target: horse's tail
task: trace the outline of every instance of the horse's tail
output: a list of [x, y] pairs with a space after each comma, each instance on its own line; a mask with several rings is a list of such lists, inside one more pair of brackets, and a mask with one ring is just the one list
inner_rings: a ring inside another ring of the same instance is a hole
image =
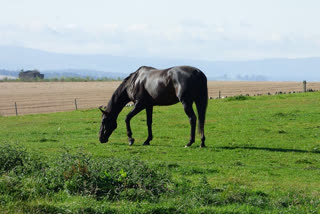
[[198, 116], [198, 133], [200, 133], [203, 137], [204, 135], [204, 129], [206, 113], [208, 102], [208, 96], [207, 79], [203, 73], [201, 71], [201, 80], [199, 86], [199, 95], [196, 97], [195, 102], [197, 108]]

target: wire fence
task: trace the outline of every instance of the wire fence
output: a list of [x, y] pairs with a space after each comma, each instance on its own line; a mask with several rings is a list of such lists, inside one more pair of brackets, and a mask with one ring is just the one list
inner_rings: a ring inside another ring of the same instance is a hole
[[[105, 105], [110, 97], [90, 96], [85, 96], [78, 98], [73, 98], [71, 93], [67, 97], [51, 96], [46, 97], [41, 99], [37, 99], [37, 97], [25, 97], [15, 100], [12, 97], [10, 102], [0, 102], [0, 116], [9, 116], [30, 114], [45, 113], [68, 111], [83, 109], [97, 108], [101, 105]], [[248, 88], [240, 91], [231, 91], [226, 88], [222, 90], [216, 91], [218, 90], [212, 91], [209, 87], [209, 99], [221, 99], [236, 95], [251, 96], [271, 95], [282, 94], [290, 94], [297, 93], [318, 91], [307, 87], [307, 82], [303, 80], [303, 84], [300, 84], [294, 87], [284, 88], [280, 91], [277, 87], [272, 90], [264, 89], [264, 92], [256, 90], [256, 91]]]
[[63, 100], [41, 101], [37, 101], [27, 102], [29, 101], [16, 102], [0, 106], [0, 115], [3, 116], [23, 115], [28, 114], [45, 113], [58, 112], [69, 111], [94, 108], [98, 108], [99, 105], [106, 103], [106, 99], [85, 99], [73, 98], [75, 99]]

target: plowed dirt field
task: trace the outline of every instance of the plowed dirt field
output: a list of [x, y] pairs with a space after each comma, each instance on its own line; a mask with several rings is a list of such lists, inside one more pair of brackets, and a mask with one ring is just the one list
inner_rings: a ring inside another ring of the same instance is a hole
[[[29, 114], [68, 111], [75, 109], [75, 99], [76, 99], [78, 109], [85, 109], [98, 107], [98, 106], [107, 104], [115, 89], [119, 86], [120, 82], [0, 82], [0, 116], [8, 116], [16, 114], [15, 107], [15, 102], [17, 106], [18, 115]], [[221, 90], [221, 97], [250, 94], [250, 96], [269, 93], [274, 94], [277, 92], [298, 92], [303, 90], [303, 86], [302, 82], [255, 82], [221, 81], [209, 81], [208, 84], [209, 96], [213, 98], [217, 98]], [[320, 90], [320, 82], [311, 82], [307, 84], [307, 89]]]

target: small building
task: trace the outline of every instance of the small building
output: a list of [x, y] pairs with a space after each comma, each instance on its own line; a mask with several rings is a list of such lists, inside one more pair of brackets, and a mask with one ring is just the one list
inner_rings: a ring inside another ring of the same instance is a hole
[[35, 70], [30, 70], [26, 71], [21, 71], [19, 74], [19, 79], [25, 80], [29, 80], [38, 79], [36, 78], [40, 79], [44, 79], [44, 74], [41, 74], [39, 71]]

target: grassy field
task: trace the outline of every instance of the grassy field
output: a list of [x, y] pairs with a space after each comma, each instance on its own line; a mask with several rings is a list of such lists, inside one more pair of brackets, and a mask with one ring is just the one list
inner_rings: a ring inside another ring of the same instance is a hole
[[58, 113], [19, 116], [15, 117], [0, 117], [0, 213], [164, 213], [320, 213], [320, 92], [309, 93], [254, 97], [241, 96], [219, 100], [209, 100], [206, 124], [206, 142], [207, 148], [201, 149], [199, 136], [191, 148], [183, 148], [189, 138], [189, 123], [181, 104], [167, 107], [155, 107], [153, 122], [154, 139], [149, 146], [141, 146], [147, 136], [145, 112], [141, 113], [132, 119], [133, 136], [136, 140], [134, 146], [128, 147], [124, 119], [131, 108], [125, 108], [118, 118], [118, 128], [110, 138], [108, 144], [101, 144], [97, 141], [101, 114], [97, 109]]

